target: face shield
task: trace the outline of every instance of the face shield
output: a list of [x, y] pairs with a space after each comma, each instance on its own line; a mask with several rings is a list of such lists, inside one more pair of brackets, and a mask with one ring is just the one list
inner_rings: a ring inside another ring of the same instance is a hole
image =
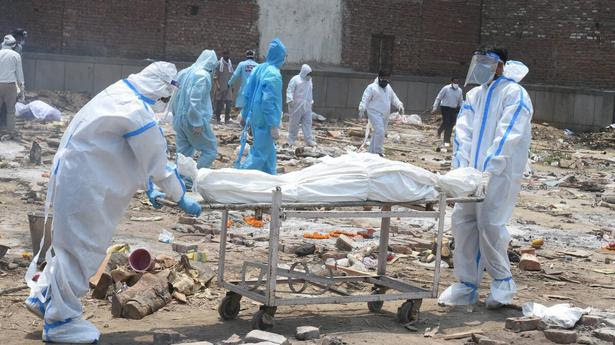
[[501, 60], [497, 54], [491, 52], [479, 51], [475, 51], [471, 61], [467, 76], [466, 77], [464, 86], [471, 84], [475, 84], [482, 85], [490, 82], [495, 75], [498, 64]]
[[173, 115], [171, 111], [171, 106], [175, 97], [180, 86], [176, 80], [172, 80], [167, 87], [167, 91], [168, 97], [164, 97], [160, 99], [153, 105], [153, 109], [157, 119], [161, 123], [168, 123]]

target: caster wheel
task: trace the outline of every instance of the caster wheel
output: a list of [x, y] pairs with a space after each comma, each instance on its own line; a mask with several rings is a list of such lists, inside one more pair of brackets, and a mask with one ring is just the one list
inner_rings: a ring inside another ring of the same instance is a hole
[[223, 320], [231, 320], [236, 319], [240, 310], [240, 305], [241, 295], [233, 293], [227, 293], [220, 303], [218, 308], [218, 312], [220, 316]]
[[252, 324], [252, 329], [257, 329], [261, 330], [266, 331], [273, 329], [275, 322], [274, 317], [275, 311], [275, 307], [266, 307], [262, 306], [260, 310], [256, 312], [252, 319], [251, 326]]
[[[384, 303], [383, 301], [370, 301], [372, 302], [367, 302], [367, 304], [369, 311], [373, 312], [377, 312], [381, 311], [382, 308]], [[384, 292], [377, 288], [371, 292], [372, 295], [385, 293]]]
[[422, 299], [417, 299], [415, 300], [408, 300], [401, 305], [398, 310], [397, 315], [398, 320], [402, 324], [406, 324], [418, 320], [419, 316], [419, 311], [422, 303]]

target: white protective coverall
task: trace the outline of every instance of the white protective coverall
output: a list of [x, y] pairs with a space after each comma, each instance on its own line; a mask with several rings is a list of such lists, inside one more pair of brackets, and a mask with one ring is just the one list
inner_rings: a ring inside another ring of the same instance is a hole
[[46, 254], [47, 264], [37, 282], [31, 281], [35, 272], [38, 255], [33, 259], [26, 275], [26, 281], [31, 289], [31, 294], [26, 303], [39, 302], [40, 313], [32, 311], [45, 319], [43, 341], [78, 343], [90, 343], [97, 340], [100, 333], [90, 322], [83, 320], [80, 299], [89, 289], [88, 280], [96, 271], [106, 254], [106, 249], [111, 243], [113, 233], [132, 197], [139, 188], [145, 189], [149, 178], [166, 193], [166, 198], [175, 201], [181, 200], [186, 190], [176, 170], [167, 166], [167, 145], [161, 129], [154, 120], [151, 107], [158, 98], [171, 96], [172, 90], [170, 83], [177, 73], [175, 65], [165, 62], [154, 62], [141, 71], [115, 83], [98, 94], [78, 112], [63, 135], [59, 149], [54, 158], [47, 196], [46, 213], [49, 206], [53, 204], [52, 240], [50, 250]]
[[294, 145], [300, 125], [302, 129], [305, 142], [309, 146], [315, 146], [312, 135], [312, 111], [313, 97], [312, 93], [313, 87], [311, 77], [306, 76], [312, 71], [309, 65], [303, 63], [300, 73], [292, 78], [288, 85], [286, 95], [286, 102], [289, 107], [289, 129], [288, 144]]
[[384, 89], [378, 83], [378, 77], [374, 82], [367, 87], [364, 92], [359, 107], [360, 114], [367, 112], [370, 123], [374, 130], [372, 136], [369, 149], [369, 153], [384, 154], [384, 139], [387, 128], [392, 105], [398, 109], [403, 109], [403, 105], [393, 90], [389, 83]]
[[476, 303], [482, 274], [485, 269], [491, 277], [491, 293], [487, 299], [487, 307], [510, 303], [516, 291], [516, 286], [512, 278], [507, 252], [510, 236], [506, 228], [506, 224], [511, 215], [519, 193], [522, 176], [526, 167], [531, 139], [531, 121], [533, 109], [529, 95], [519, 83], [528, 72], [528, 67], [517, 61], [509, 61], [504, 66], [503, 75], [489, 84], [476, 87], [467, 93], [467, 97], [458, 116], [456, 131], [454, 139], [453, 168], [472, 167], [492, 175], [487, 186], [485, 200], [481, 203], [456, 204], [452, 216], [452, 229], [455, 241], [454, 272], [459, 281], [445, 290], [439, 298], [439, 303], [450, 305], [466, 305]]

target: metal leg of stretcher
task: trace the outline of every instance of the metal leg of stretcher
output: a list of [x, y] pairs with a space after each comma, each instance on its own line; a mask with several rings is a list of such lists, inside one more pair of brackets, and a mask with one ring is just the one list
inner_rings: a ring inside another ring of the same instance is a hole
[[[380, 311], [384, 301], [405, 300], [396, 313], [400, 322], [406, 323], [417, 319], [421, 303], [423, 298], [437, 298], [441, 269], [441, 251], [447, 202], [481, 202], [482, 198], [466, 198], [448, 199], [442, 194], [437, 201], [432, 199], [421, 203], [401, 203], [349, 202], [322, 204], [297, 203], [293, 204], [282, 204], [282, 194], [280, 188], [275, 189], [270, 206], [271, 217], [267, 263], [244, 260], [242, 280], [238, 281], [226, 281], [224, 278], [228, 209], [245, 210], [258, 205], [261, 209], [268, 207], [264, 204], [252, 205], [211, 205], [210, 209], [222, 209], [222, 217], [218, 274], [218, 284], [229, 291], [219, 306], [219, 312], [223, 320], [236, 318], [240, 309], [239, 305], [242, 295], [263, 304], [252, 320], [252, 327], [267, 330], [273, 327], [276, 307], [286, 305], [333, 304], [367, 302], [370, 311]], [[377, 271], [376, 275], [334, 277], [331, 273], [328, 277], [311, 274], [307, 265], [301, 264], [302, 269], [296, 270], [297, 264], [288, 269], [278, 267], [280, 231], [282, 221], [288, 217], [304, 218], [381, 218], [381, 224]], [[436, 254], [433, 283], [431, 289], [425, 289], [397, 279], [386, 276], [386, 271], [391, 217], [415, 217], [437, 219]], [[336, 282], [361, 282], [373, 285], [373, 290], [370, 294], [352, 295], [334, 287]], [[375, 204], [380, 207], [380, 211], [336, 211], [336, 208], [351, 207]], [[278, 294], [277, 284], [287, 284], [296, 295], [288, 297]], [[247, 267], [260, 270], [260, 277], [256, 280], [246, 280], [245, 273]], [[403, 206], [407, 210], [392, 210], [393, 205]], [[303, 293], [309, 283], [315, 290]], [[326, 207], [333, 211], [318, 211], [318, 207]], [[437, 202], [439, 208], [434, 212], [433, 207]], [[294, 284], [303, 284], [298, 291]], [[418, 205], [426, 206], [420, 212]], [[328, 292], [336, 295], [324, 295]]]

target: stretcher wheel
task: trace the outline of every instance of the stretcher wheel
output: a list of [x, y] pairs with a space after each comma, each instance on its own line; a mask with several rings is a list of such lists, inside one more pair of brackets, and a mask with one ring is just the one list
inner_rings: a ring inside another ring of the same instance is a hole
[[[371, 302], [367, 302], [367, 304], [369, 311], [373, 312], [377, 312], [381, 311], [382, 308], [384, 303], [383, 301], [369, 301]], [[374, 288], [372, 292], [371, 293], [372, 295], [379, 294], [383, 294], [384, 292], [377, 288]]]
[[422, 303], [422, 299], [415, 299], [413, 300], [408, 300], [401, 305], [398, 310], [397, 315], [398, 319], [401, 324], [406, 324], [418, 320], [419, 316], [419, 311]]
[[257, 329], [265, 331], [269, 331], [274, 327], [275, 323], [274, 317], [276, 309], [276, 307], [271, 307], [261, 306], [259, 310], [255, 314], [252, 319], [251, 326], [252, 324], [252, 329]]
[[237, 318], [240, 310], [240, 305], [241, 295], [229, 291], [220, 303], [218, 308], [218, 312], [220, 316], [223, 320], [232, 320]]

